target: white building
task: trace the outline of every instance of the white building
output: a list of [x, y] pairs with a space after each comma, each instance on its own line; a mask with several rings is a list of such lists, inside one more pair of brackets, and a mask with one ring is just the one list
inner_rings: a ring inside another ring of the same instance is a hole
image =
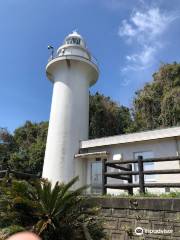
[[[83, 141], [80, 142], [80, 150], [79, 154], [75, 154], [75, 158], [77, 162], [81, 159], [84, 174], [82, 179], [82, 183], [91, 184], [91, 189], [90, 187], [89, 192], [94, 193], [101, 193], [102, 173], [102, 161], [100, 161], [104, 159], [111, 160], [130, 160], [137, 159], [138, 156], [143, 156], [143, 158], [158, 158], [180, 156], [180, 127], [174, 127], [158, 130], [148, 131], [136, 133], [120, 135], [109, 137], [95, 139]], [[164, 175], [149, 175], [145, 176], [145, 182], [164, 183], [180, 183], [180, 174]], [[164, 162], [148, 163], [144, 163], [144, 170], [155, 170], [176, 169], [180, 169], [180, 161], [174, 161], [170, 162]], [[147, 189], [152, 192], [169, 191], [167, 187], [166, 189]], [[110, 179], [108, 180], [112, 183], [122, 182], [122, 180]], [[117, 193], [120, 191], [109, 189], [108, 192], [111, 193]], [[136, 170], [137, 166], [138, 165], [134, 164], [132, 169]], [[133, 182], [137, 182], [138, 181], [137, 177], [134, 177]]]
[[[47, 141], [43, 171], [43, 177], [47, 178], [53, 182], [60, 181], [66, 182], [78, 175], [80, 179], [79, 186], [87, 184], [91, 184], [90, 193], [100, 193], [102, 182], [102, 159], [113, 160], [126, 160], [135, 159], [139, 156], [143, 156], [143, 158], [154, 158], [172, 156], [178, 156], [180, 153], [180, 127], [169, 128], [165, 129], [136, 133], [88, 140], [89, 104], [89, 87], [97, 81], [99, 73], [98, 67], [87, 48], [84, 39], [76, 31], [66, 37], [63, 45], [59, 47], [56, 53], [48, 63], [46, 69], [47, 77], [53, 82], [53, 93], [50, 117]], [[163, 183], [174, 182], [180, 182], [180, 174], [174, 175], [149, 175], [145, 176], [145, 182], [159, 182]], [[149, 163], [144, 164], [145, 169], [180, 169], [179, 161], [174, 161], [170, 164], [169, 162]], [[111, 179], [111, 182], [123, 181]], [[112, 193], [116, 193], [116, 190], [108, 190]], [[134, 177], [133, 181], [136, 182], [138, 179]], [[135, 163], [132, 168], [137, 168]]]

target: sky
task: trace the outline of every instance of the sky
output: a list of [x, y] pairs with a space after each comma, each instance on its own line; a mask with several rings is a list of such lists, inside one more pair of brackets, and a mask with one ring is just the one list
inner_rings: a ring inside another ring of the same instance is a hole
[[0, 0], [0, 111], [0, 127], [6, 127], [11, 133], [18, 127], [22, 126], [26, 120], [30, 120], [34, 122], [47, 121], [49, 117], [52, 93], [52, 83], [46, 78], [45, 67], [50, 54], [47, 47], [50, 43], [55, 49], [61, 45], [65, 37], [75, 29], [83, 36], [91, 53], [98, 60], [100, 71], [100, 76], [98, 82], [91, 89], [91, 93], [99, 92], [110, 97], [120, 104], [131, 107], [134, 95], [137, 90], [143, 87], [145, 83], [152, 80], [152, 74], [157, 71], [160, 65], [164, 63], [180, 62], [180, 0], [174, 0], [69, 0]]

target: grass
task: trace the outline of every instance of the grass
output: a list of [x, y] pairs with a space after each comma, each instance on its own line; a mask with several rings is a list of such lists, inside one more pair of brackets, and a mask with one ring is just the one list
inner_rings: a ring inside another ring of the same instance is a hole
[[124, 193], [116, 195], [109, 194], [101, 196], [100, 195], [96, 197], [111, 198], [180, 198], [180, 191], [171, 191], [173, 192], [165, 193], [153, 193], [147, 192], [144, 194], [136, 193], [133, 195], [129, 195], [126, 193]]

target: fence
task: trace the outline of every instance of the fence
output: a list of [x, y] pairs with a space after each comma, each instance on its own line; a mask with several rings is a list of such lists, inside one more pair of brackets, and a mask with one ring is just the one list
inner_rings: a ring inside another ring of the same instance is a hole
[[0, 179], [6, 176], [7, 177], [9, 177], [10, 174], [12, 174], [19, 178], [26, 179], [37, 179], [41, 177], [40, 174], [36, 175], [28, 173], [24, 173], [16, 171], [9, 169], [5, 169], [7, 170], [0, 170]]
[[[180, 172], [180, 168], [178, 169], [154, 170], [144, 170], [144, 163], [151, 162], [160, 162], [175, 161], [180, 160], [180, 156], [161, 158], [157, 158], [145, 159], [144, 160], [142, 156], [139, 156], [137, 160], [126, 160], [122, 161], [116, 160], [111, 161], [103, 160], [102, 165], [102, 194], [106, 194], [107, 192], [107, 188], [128, 190], [129, 194], [133, 195], [133, 190], [134, 188], [138, 188], [140, 189], [140, 193], [145, 193], [145, 189], [146, 187], [151, 188], [160, 188], [171, 187], [180, 188], [180, 180], [179, 178], [179, 183], [146, 183], [144, 179], [144, 175], [165, 174], [179, 174]], [[107, 179], [107, 178], [113, 178], [127, 181], [126, 183], [124, 182], [113, 184], [108, 184]], [[133, 183], [133, 175], [138, 175], [139, 177], [139, 183]], [[115, 172], [109, 172], [107, 171], [108, 167], [109, 167], [120, 170], [121, 171]], [[136, 171], [131, 169], [133, 164], [138, 164], [138, 170]]]

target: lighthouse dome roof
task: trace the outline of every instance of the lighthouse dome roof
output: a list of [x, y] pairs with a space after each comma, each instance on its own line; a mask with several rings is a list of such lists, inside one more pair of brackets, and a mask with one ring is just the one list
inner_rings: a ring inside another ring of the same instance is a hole
[[71, 44], [75, 45], [79, 45], [85, 48], [86, 48], [86, 44], [85, 41], [81, 35], [75, 30], [73, 32], [68, 35], [65, 39], [64, 43], [68, 45]]

